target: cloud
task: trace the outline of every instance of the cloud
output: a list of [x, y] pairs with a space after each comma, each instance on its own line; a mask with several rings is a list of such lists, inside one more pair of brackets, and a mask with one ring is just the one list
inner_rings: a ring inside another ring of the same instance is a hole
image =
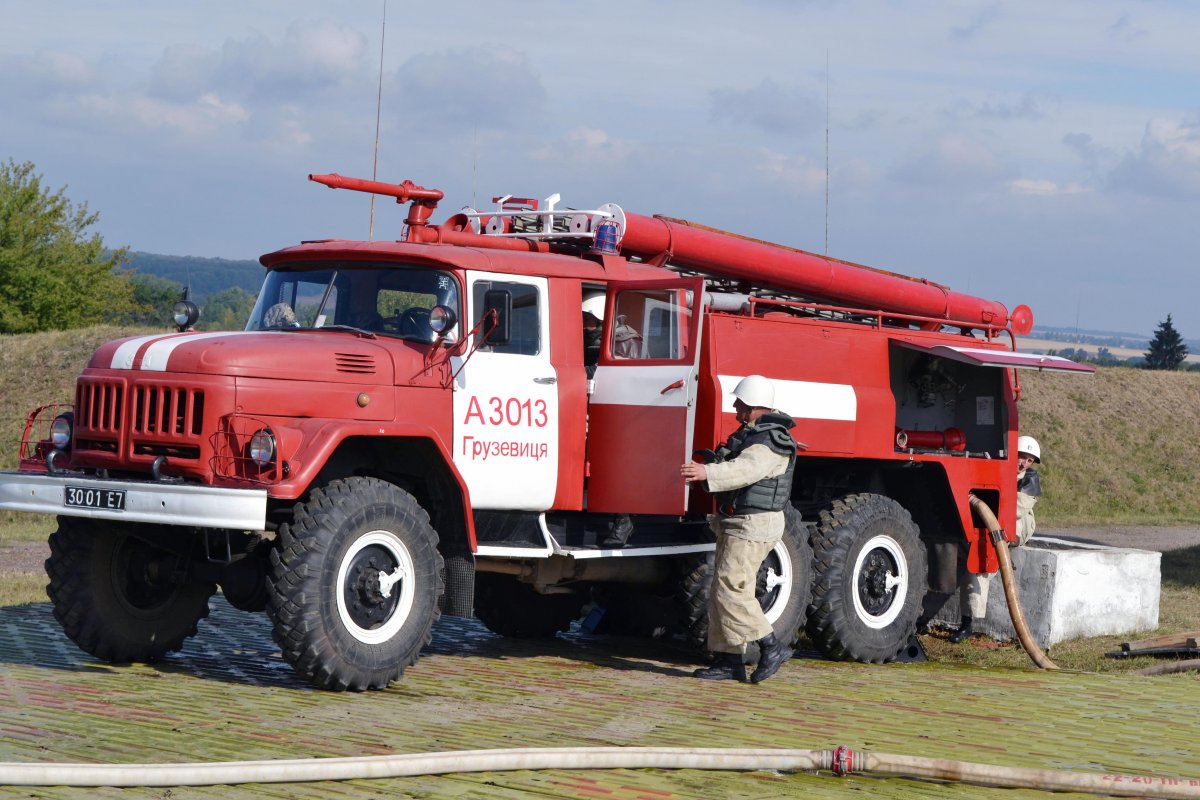
[[183, 101], [196, 98], [213, 88], [215, 81], [214, 77], [220, 65], [220, 56], [215, 50], [195, 45], [175, 45], [165, 49], [159, 60], [151, 67], [147, 94], [164, 100]]
[[223, 128], [245, 122], [250, 118], [250, 113], [240, 104], [224, 100], [215, 93], [206, 93], [193, 103], [185, 104], [171, 103], [143, 96], [110, 94], [87, 94], [78, 98], [78, 109], [93, 119], [110, 123], [114, 127], [124, 127], [130, 125], [146, 130], [169, 129], [190, 138], [206, 137]]
[[1153, 119], [1147, 124], [1140, 146], [1127, 154], [1111, 173], [1109, 179], [1112, 186], [1152, 196], [1200, 198], [1200, 115], [1186, 120]]
[[994, 4], [978, 11], [967, 24], [959, 26], [953, 26], [950, 31], [951, 37], [955, 39], [965, 40], [974, 38], [982, 32], [998, 15], [998, 8]]
[[990, 187], [1013, 174], [1014, 169], [1000, 160], [994, 152], [982, 143], [960, 134], [945, 134], [916, 149], [908, 160], [891, 173], [894, 179], [915, 184], [934, 185], [952, 185], [974, 188]]
[[825, 166], [802, 156], [789, 156], [763, 148], [758, 151], [759, 160], [756, 166], [756, 172], [767, 181], [780, 187], [791, 195], [805, 195], [824, 191], [825, 183]]
[[1030, 93], [1025, 93], [1018, 98], [1009, 100], [999, 99], [990, 99], [977, 104], [963, 99], [953, 104], [947, 111], [948, 115], [957, 118], [974, 118], [1008, 120], [1013, 119], [1036, 120], [1043, 119], [1046, 115], [1042, 109], [1039, 100]]
[[18, 97], [25, 101], [45, 101], [51, 97], [71, 94], [92, 89], [100, 84], [100, 78], [94, 65], [77, 55], [53, 50], [41, 50], [29, 57], [24, 58], [0, 53], [0, 72], [5, 78], [0, 84], [0, 97]]
[[331, 21], [299, 21], [291, 24], [277, 41], [261, 34], [226, 40], [219, 50], [189, 44], [169, 46], [151, 70], [148, 91], [151, 96], [174, 101], [192, 100], [214, 91], [261, 105], [276, 101], [291, 102], [342, 86], [349, 81], [364, 79], [369, 73], [367, 39], [356, 31]]
[[536, 161], [568, 165], [587, 164], [605, 164], [610, 168], [625, 164], [640, 157], [645, 150], [634, 142], [612, 138], [605, 130], [580, 126], [570, 131], [560, 140], [541, 145], [530, 154], [531, 158]]
[[1091, 191], [1089, 188], [1075, 182], [1060, 184], [1052, 180], [1019, 179], [1008, 182], [1008, 189], [1014, 194], [1045, 197], [1078, 194]]
[[1063, 144], [1080, 159], [1086, 168], [1093, 173], [1097, 173], [1102, 161], [1112, 156], [1110, 151], [1097, 145], [1089, 134], [1082, 133], [1068, 133], [1063, 138]]
[[824, 100], [818, 92], [793, 85], [784, 86], [767, 77], [757, 86], [747, 89], [719, 89], [710, 91], [711, 119], [730, 121], [755, 127], [767, 133], [792, 136], [822, 129], [825, 117]]
[[330, 21], [304, 21], [291, 24], [278, 44], [263, 36], [242, 40], [227, 40], [222, 50], [218, 79], [220, 85], [227, 90], [239, 88], [255, 96], [283, 97], [293, 100], [304, 95], [341, 85], [345, 81], [367, 75], [367, 39], [359, 32]]
[[389, 91], [399, 102], [394, 105], [410, 127], [426, 127], [431, 123], [435, 125], [489, 128], [501, 128], [533, 115], [540, 115], [548, 96], [539, 78], [524, 55], [505, 48], [481, 46], [467, 49], [421, 54], [412, 57], [396, 71]]
[[1109, 35], [1114, 39], [1127, 43], [1132, 43], [1148, 34], [1146, 30], [1134, 26], [1128, 14], [1122, 14], [1109, 28]]

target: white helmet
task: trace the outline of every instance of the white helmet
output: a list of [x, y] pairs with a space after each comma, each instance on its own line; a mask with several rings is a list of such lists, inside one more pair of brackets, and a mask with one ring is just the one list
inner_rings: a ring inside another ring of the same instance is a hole
[[1023, 453], [1031, 455], [1036, 463], [1040, 463], [1040, 446], [1037, 440], [1031, 436], [1023, 435], [1017, 439], [1017, 446], [1018, 454]]
[[584, 296], [582, 304], [582, 312], [591, 314], [598, 320], [603, 321], [604, 317], [605, 304], [606, 296], [604, 292], [587, 292]]
[[735, 398], [739, 399], [748, 406], [753, 407], [774, 408], [774, 390], [772, 382], [760, 375], [749, 375], [742, 379], [732, 392]]

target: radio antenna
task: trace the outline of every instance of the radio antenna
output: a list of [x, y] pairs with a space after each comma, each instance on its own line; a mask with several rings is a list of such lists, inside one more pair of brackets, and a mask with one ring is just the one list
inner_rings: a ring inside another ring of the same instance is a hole
[[829, 134], [830, 128], [830, 81], [829, 52], [827, 48], [826, 57], [826, 110], [825, 145], [825, 233], [824, 254], [829, 255], [829, 208], [830, 174]]
[[[386, 34], [386, 24], [387, 0], [383, 1], [383, 14], [381, 30], [380, 60], [377, 99], [377, 108], [372, 173], [372, 180], [377, 180], [377, 169], [380, 135], [380, 126], [384, 49], [384, 45]], [[372, 193], [370, 203], [369, 231], [368, 240], [373, 242], [373, 231], [375, 211], [375, 195]]]

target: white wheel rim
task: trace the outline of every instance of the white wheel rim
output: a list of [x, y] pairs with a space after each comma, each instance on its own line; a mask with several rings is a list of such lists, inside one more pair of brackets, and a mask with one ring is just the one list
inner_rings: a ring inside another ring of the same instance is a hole
[[[394, 533], [383, 530], [374, 530], [358, 538], [341, 558], [335, 589], [339, 617], [346, 630], [356, 639], [367, 644], [379, 644], [390, 640], [403, 627], [411, 612], [416, 592], [414, 563], [408, 548]], [[366, 548], [374, 546], [381, 547], [396, 561], [399, 578], [391, 587], [391, 593], [399, 593], [396, 606], [390, 616], [378, 627], [364, 628], [354, 619], [346, 605], [344, 590], [350, 568], [356, 555]]]
[[[882, 629], [894, 622], [904, 607], [909, 581], [908, 565], [902, 547], [894, 538], [886, 535], [878, 535], [873, 537], [860, 549], [850, 576], [851, 582], [850, 592], [857, 617], [869, 628]], [[859, 579], [868, 558], [874, 551], [882, 551], [890, 557], [896, 568], [896, 572], [888, 572], [885, 578], [886, 584], [885, 591], [896, 590], [884, 613], [877, 615], [872, 614], [864, 607], [859, 590]]]
[[778, 593], [771, 605], [764, 609], [765, 618], [773, 625], [782, 615], [789, 602], [792, 589], [794, 569], [790, 555], [785, 543], [781, 540], [772, 549], [768, 555], [769, 560], [773, 554], [778, 561], [779, 571], [775, 570], [773, 564], [768, 560], [766, 587], [767, 594], [778, 587]]

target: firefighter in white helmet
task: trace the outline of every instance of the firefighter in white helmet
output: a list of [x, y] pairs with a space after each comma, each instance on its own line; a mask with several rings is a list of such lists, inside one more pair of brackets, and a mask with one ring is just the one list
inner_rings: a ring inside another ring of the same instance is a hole
[[[1042, 494], [1039, 475], [1032, 465], [1040, 462], [1040, 445], [1034, 437], [1022, 434], [1017, 440], [1017, 507], [1016, 528], [1017, 546], [1026, 544], [1035, 532], [1036, 522], [1033, 509]], [[963, 615], [959, 629], [950, 637], [950, 641], [958, 644], [973, 634], [975, 621], [986, 617], [990, 580], [990, 573], [969, 574], [960, 585], [960, 607]]]
[[594, 377], [600, 352], [605, 303], [605, 293], [601, 291], [590, 291], [584, 293], [582, 305], [583, 343], [583, 361], [589, 378]]
[[790, 416], [774, 409], [774, 386], [761, 375], [750, 375], [741, 380], [733, 391], [736, 416], [741, 425], [711, 458], [710, 464], [683, 463], [680, 472], [687, 482], [705, 482], [706, 488], [716, 496], [717, 512], [708, 519], [717, 538], [708, 614], [708, 647], [716, 657], [714, 665], [693, 672], [697, 678], [747, 681], [744, 656], [748, 642], [758, 641], [761, 656], [750, 680], [756, 684], [772, 676], [792, 654], [789, 642], [779, 641], [755, 597], [759, 566], [785, 532], [784, 509], [789, 500], [797, 446], [789, 431], [795, 426]]

